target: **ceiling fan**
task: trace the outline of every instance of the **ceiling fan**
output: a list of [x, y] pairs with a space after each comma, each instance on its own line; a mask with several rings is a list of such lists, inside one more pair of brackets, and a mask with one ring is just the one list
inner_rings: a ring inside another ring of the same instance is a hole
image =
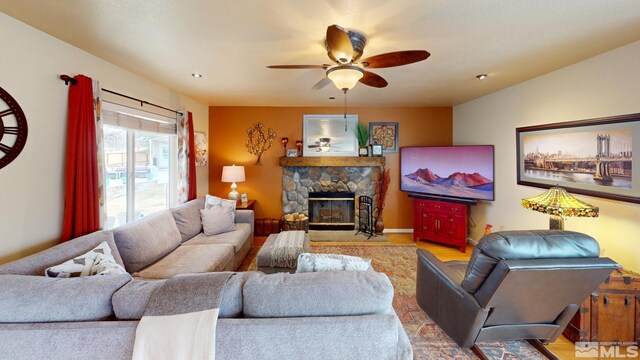
[[337, 88], [346, 92], [351, 89], [359, 82], [372, 87], [381, 88], [388, 86], [387, 80], [378, 75], [365, 69], [396, 67], [426, 60], [430, 55], [429, 51], [421, 50], [400, 51], [381, 54], [360, 60], [366, 43], [366, 38], [364, 34], [352, 30], [348, 30], [336, 25], [332, 25], [327, 28], [325, 44], [329, 58], [337, 64], [309, 65], [272, 65], [267, 67], [273, 69], [322, 69], [326, 70], [326, 76], [311, 88], [317, 90], [322, 88], [333, 82]]

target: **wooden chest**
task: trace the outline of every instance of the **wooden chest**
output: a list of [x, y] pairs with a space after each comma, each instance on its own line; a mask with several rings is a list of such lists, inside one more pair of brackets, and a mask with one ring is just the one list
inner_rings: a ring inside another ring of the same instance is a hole
[[265, 218], [259, 218], [261, 219], [256, 219], [254, 225], [255, 225], [254, 232], [255, 236], [267, 236], [271, 234], [279, 233], [281, 229], [281, 219]]
[[632, 272], [623, 270], [613, 272], [607, 281], [601, 284], [597, 290], [581, 304], [580, 308], [563, 333], [569, 339], [574, 342], [595, 342], [636, 344], [640, 343], [640, 275]]

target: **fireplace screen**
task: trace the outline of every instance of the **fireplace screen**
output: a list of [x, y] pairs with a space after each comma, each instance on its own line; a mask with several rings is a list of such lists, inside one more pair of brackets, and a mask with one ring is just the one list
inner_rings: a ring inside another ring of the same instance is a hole
[[353, 230], [355, 226], [355, 193], [341, 192], [311, 192], [308, 199], [309, 225], [309, 229], [320, 230]]

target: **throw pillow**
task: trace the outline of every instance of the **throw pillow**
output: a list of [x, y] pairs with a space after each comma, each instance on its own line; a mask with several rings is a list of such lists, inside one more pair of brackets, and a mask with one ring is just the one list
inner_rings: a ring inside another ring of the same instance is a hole
[[111, 250], [107, 242], [103, 241], [98, 246], [86, 253], [75, 258], [58, 265], [50, 267], [45, 270], [45, 277], [52, 277], [63, 278], [88, 276], [97, 275], [107, 275], [126, 274], [125, 269], [117, 263], [111, 253]]
[[298, 257], [296, 273], [329, 271], [345, 270], [352, 271], [365, 271], [369, 269], [371, 263], [371, 259], [364, 259], [359, 257], [353, 256], [333, 254], [321, 254], [301, 253]]
[[232, 208], [233, 220], [235, 223], [236, 206], [237, 202], [233, 200], [225, 199], [207, 194], [205, 198], [205, 209], [209, 209], [220, 206], [223, 207]]
[[201, 214], [203, 229], [204, 234], [208, 236], [215, 235], [235, 230], [234, 216], [231, 207], [216, 206], [209, 209], [200, 210]]

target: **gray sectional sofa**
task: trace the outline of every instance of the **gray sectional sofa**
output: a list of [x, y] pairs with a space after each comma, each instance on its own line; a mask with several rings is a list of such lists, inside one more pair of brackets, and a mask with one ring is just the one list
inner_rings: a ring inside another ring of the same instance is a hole
[[200, 210], [204, 208], [204, 198], [199, 198], [173, 208], [156, 212], [136, 221], [114, 229], [95, 232], [69, 241], [16, 261], [0, 266], [0, 274], [43, 275], [46, 268], [59, 264], [89, 251], [105, 240], [108, 244], [117, 263], [121, 264], [135, 278], [158, 279], [167, 279], [179, 274], [236, 270], [252, 246], [254, 223], [254, 212], [250, 210], [236, 210], [236, 222], [234, 231], [207, 237], [202, 231]]
[[[181, 281], [196, 273], [237, 269], [250, 247], [253, 234], [253, 212], [237, 210], [235, 231], [214, 236], [204, 236], [201, 231], [199, 210], [205, 205], [202, 198], [178, 207], [157, 213], [112, 231], [101, 231], [81, 237], [17, 261], [0, 266], [0, 358], [17, 359], [45, 358], [50, 359], [131, 359], [137, 325], [155, 291], [169, 278]], [[294, 274], [285, 273], [266, 275], [260, 272], [233, 273], [223, 293], [216, 333], [216, 359], [412, 359], [412, 349], [406, 334], [392, 307], [393, 287], [385, 274], [371, 270]], [[60, 279], [41, 276], [47, 267], [58, 264], [91, 250], [103, 241], [107, 242], [117, 263], [123, 265], [129, 274]]]

